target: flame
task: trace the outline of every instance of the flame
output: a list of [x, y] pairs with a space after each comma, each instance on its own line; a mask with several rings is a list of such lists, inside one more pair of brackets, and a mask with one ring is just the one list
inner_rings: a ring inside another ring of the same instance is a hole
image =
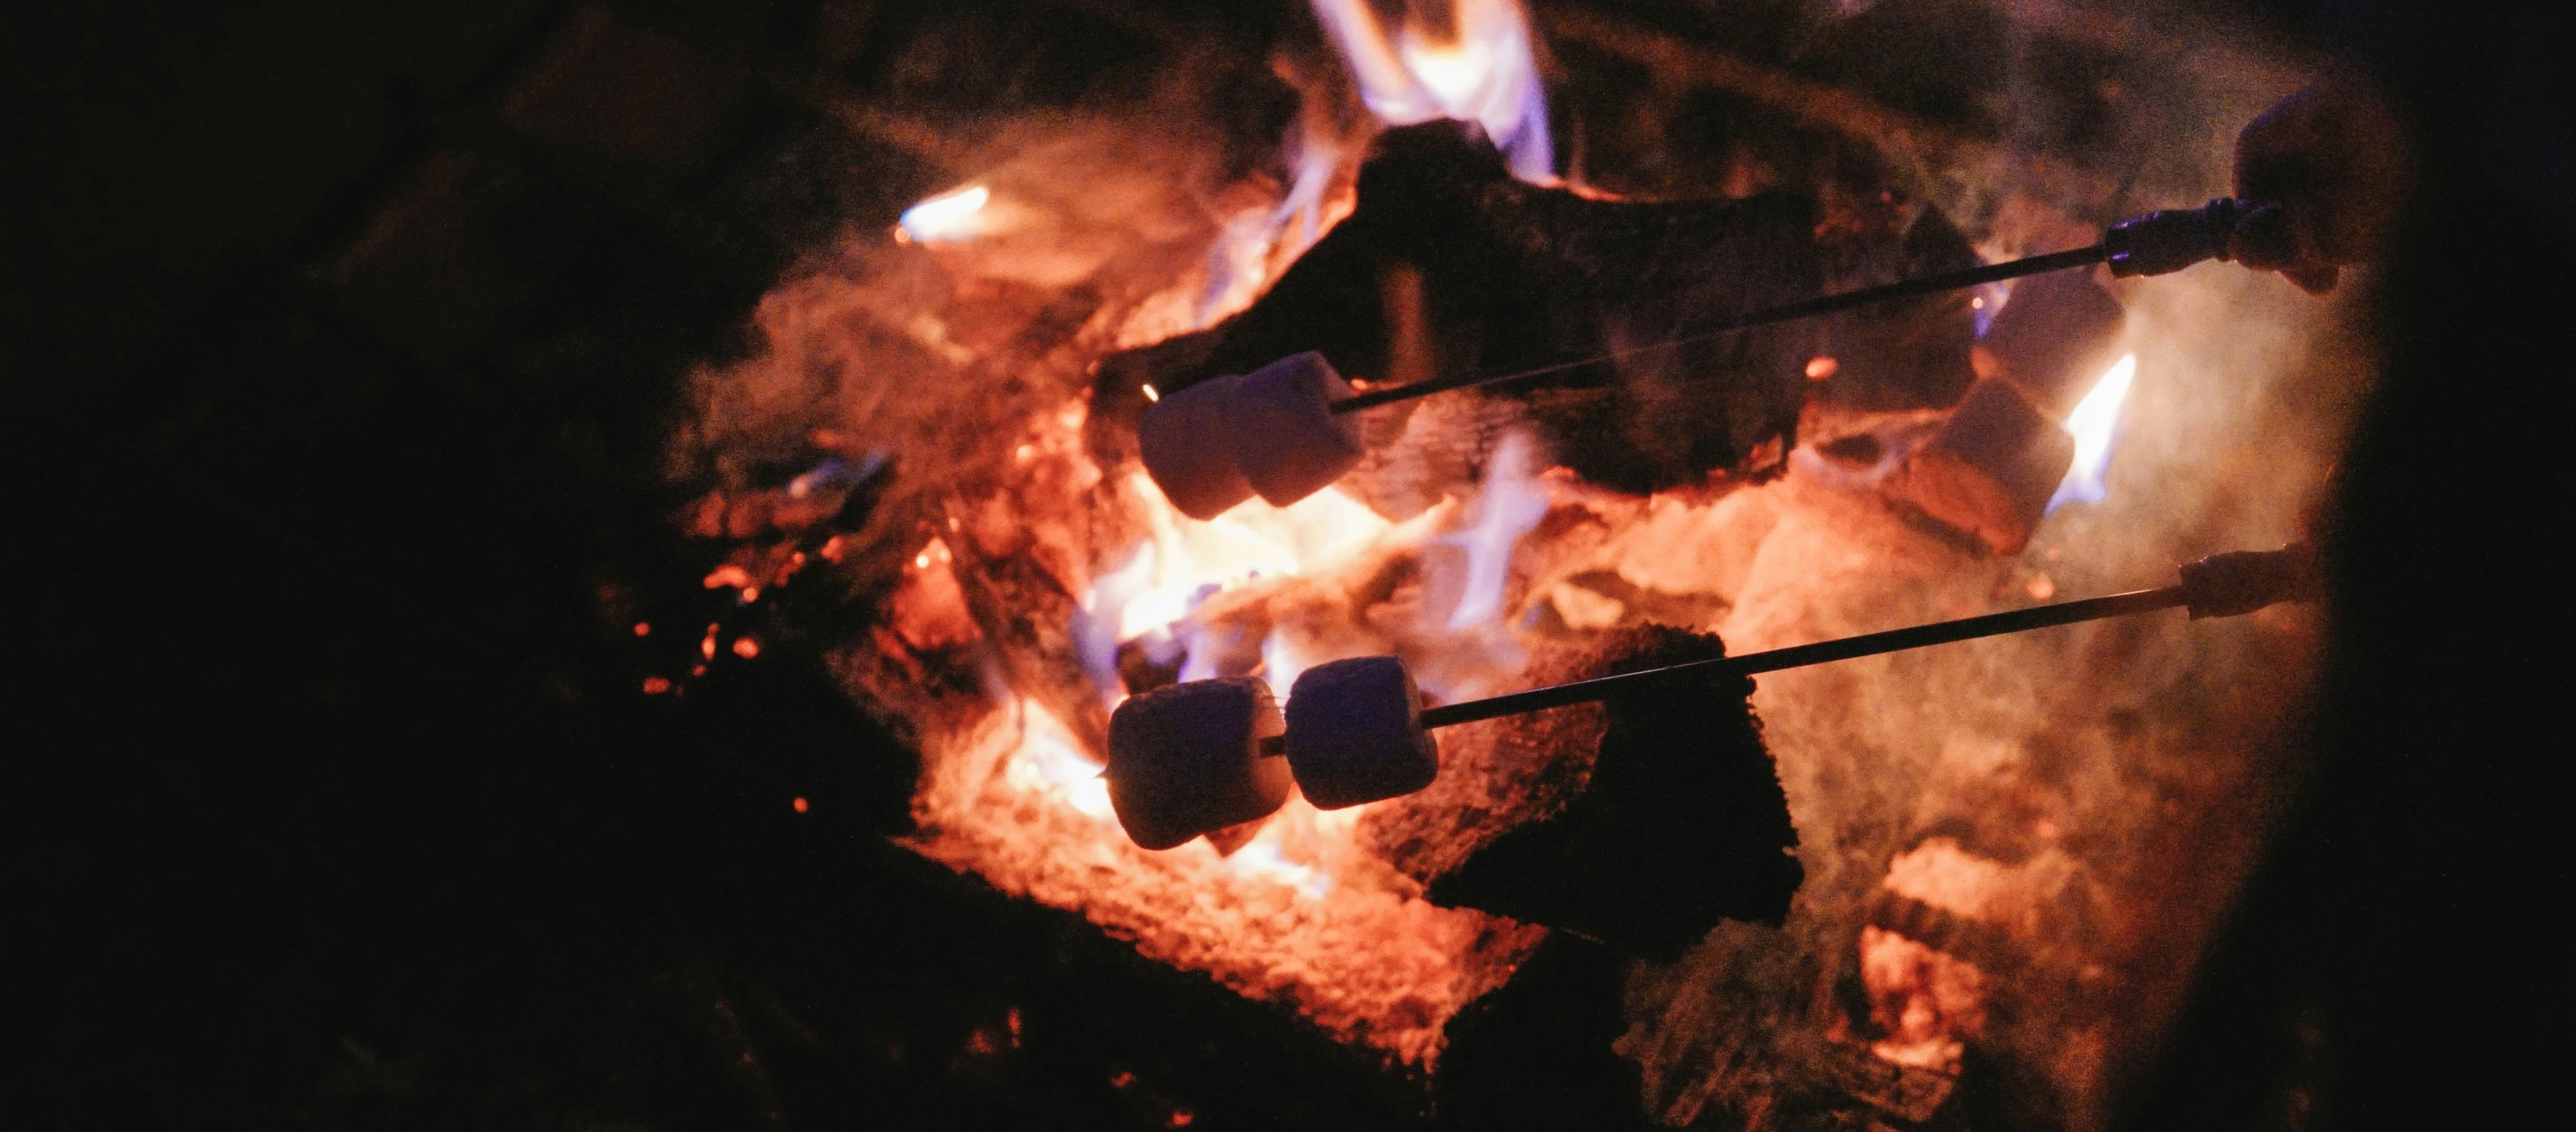
[[1366, 0], [1314, 0], [1313, 9], [1341, 52], [1370, 111], [1389, 125], [1407, 125], [1441, 118], [1475, 122], [1505, 155], [1514, 175], [1537, 184], [1553, 182], [1553, 153], [1543, 89], [1539, 82], [1526, 17], [1511, 0], [1453, 0], [1449, 20], [1436, 22], [1429, 4], [1414, 4], [1390, 35]]
[[[1204, 523], [1181, 516], [1140, 469], [1120, 485], [1147, 524], [1147, 535], [1116, 567], [1098, 576], [1084, 597], [1075, 635], [1087, 669], [1112, 702], [1124, 697], [1125, 687], [1115, 668], [1120, 645], [1140, 641], [1159, 662], [1186, 657], [1183, 679], [1217, 675], [1208, 665], [1212, 651], [1185, 620], [1206, 598], [1264, 578], [1293, 576], [1317, 563], [1334, 560], [1374, 541], [1394, 526], [1363, 505], [1330, 487], [1283, 509], [1254, 498]], [[1283, 654], [1263, 674], [1282, 694], [1302, 667]]]
[[2137, 364], [2136, 355], [2129, 353], [2113, 364], [2066, 418], [2065, 426], [2075, 439], [2075, 456], [2068, 472], [2046, 507], [2050, 513], [2069, 502], [2099, 502], [2106, 494], [2105, 474], [2116, 441], [2123, 407], [2134, 380]]
[[1447, 621], [1449, 630], [1464, 630], [1491, 620], [1502, 610], [1512, 551], [1522, 536], [1535, 528], [1550, 508], [1551, 496], [1538, 481], [1531, 464], [1534, 444], [1526, 434], [1513, 433], [1502, 440], [1490, 460], [1486, 480], [1469, 524], [1441, 538], [1442, 543], [1462, 549], [1467, 555], [1458, 602]]
[[976, 221], [991, 199], [990, 190], [977, 184], [920, 201], [901, 215], [897, 227], [898, 241], [925, 242], [972, 237], [981, 230]]
[[1023, 791], [1052, 797], [1094, 822], [1116, 823], [1106, 779], [1101, 777], [1102, 766], [1088, 755], [1084, 745], [1062, 722], [1039, 705], [1021, 699], [1014, 704], [1022, 729], [1019, 743], [1005, 767], [1009, 783]]

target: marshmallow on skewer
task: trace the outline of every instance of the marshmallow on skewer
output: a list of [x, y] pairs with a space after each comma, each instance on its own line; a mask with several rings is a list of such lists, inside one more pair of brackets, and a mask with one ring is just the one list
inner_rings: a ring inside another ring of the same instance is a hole
[[1933, 519], [1975, 537], [2001, 555], [2021, 552], [2074, 458], [2074, 441], [2065, 429], [2043, 415], [2013, 381], [1981, 377], [1934, 438], [1880, 485], [1882, 490]]
[[1235, 461], [1242, 428], [1233, 418], [1234, 391], [1245, 379], [1240, 375], [1225, 375], [1168, 393], [1147, 407], [1138, 420], [1137, 435], [1141, 459], [1150, 477], [1177, 509], [1193, 519], [1207, 521], [1253, 496], [1255, 490]]
[[1417, 687], [1401, 660], [1392, 656], [1371, 656], [1330, 662], [1305, 671], [1296, 682], [1286, 709], [1288, 758], [1301, 791], [1318, 809], [1336, 809], [1416, 792], [1431, 784], [1438, 770], [1437, 741], [1422, 727]]
[[2037, 276], [2018, 282], [1976, 349], [1978, 375], [2007, 377], [2019, 384], [2041, 414], [2059, 420], [2074, 408], [2094, 379], [2116, 358], [2126, 316], [2119, 299], [2093, 280], [2089, 271]]
[[1319, 352], [1307, 351], [1270, 364], [1241, 377], [1231, 391], [1228, 420], [1237, 466], [1255, 491], [1274, 506], [1286, 506], [1311, 495], [1341, 478], [1365, 457], [1360, 423], [1355, 415], [1334, 415], [1329, 406], [1355, 392]]
[[1266, 686], [1258, 678], [1240, 677], [1177, 683], [1127, 700], [1112, 714], [1107, 776], [1114, 811], [1131, 839], [1143, 849], [1170, 849], [1198, 836], [1268, 816], [1284, 805], [1292, 778], [1285, 759], [1261, 753], [1262, 740], [1283, 734], [1286, 725]]

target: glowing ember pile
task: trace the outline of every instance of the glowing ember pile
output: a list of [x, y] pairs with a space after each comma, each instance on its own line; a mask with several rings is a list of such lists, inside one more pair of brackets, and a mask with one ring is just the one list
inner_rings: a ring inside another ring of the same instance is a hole
[[[1132, 689], [1215, 675], [1260, 675], [1282, 696], [1303, 669], [1344, 656], [1396, 653], [1440, 701], [1516, 688], [1532, 655], [1649, 622], [1719, 633], [1737, 653], [2167, 579], [2174, 560], [2286, 540], [2336, 441], [2339, 416], [2292, 396], [2328, 367], [2359, 365], [2310, 336], [2318, 317], [2279, 287], [2220, 265], [2128, 289], [2127, 351], [2069, 417], [2079, 457], [2026, 554], [2004, 559], [1890, 506], [1872, 486], [1924, 430], [1924, 415], [1811, 412], [1811, 421], [1880, 439], [1867, 460], [1802, 448], [1780, 478], [1635, 497], [1580, 482], [1524, 437], [1489, 437], [1425, 510], [1388, 517], [1333, 489], [1283, 509], [1252, 500], [1205, 524], [1182, 517], [1139, 470], [1117, 414], [1094, 411], [1092, 371], [1110, 353], [1202, 327], [1245, 305], [1342, 213], [1367, 135], [1333, 101], [1354, 96], [1388, 123], [1452, 116], [1476, 121], [1526, 179], [1549, 179], [1548, 141], [1528, 21], [1505, 3], [1437, 5], [1457, 21], [1378, 23], [1370, 4], [1315, 0], [1356, 87], [1313, 83], [1272, 164], [1243, 174], [1208, 159], [1183, 107], [1120, 121], [1055, 122], [774, 293], [759, 312], [760, 354], [704, 375], [700, 412], [678, 447], [745, 498], [767, 466], [876, 452], [892, 464], [867, 520], [824, 552], [873, 615], [834, 643], [844, 680], [922, 751], [915, 849], [1006, 891], [1079, 912], [1148, 955], [1283, 1006], [1395, 1063], [1429, 1069], [1461, 1007], [1507, 981], [1545, 932], [1477, 911], [1434, 907], [1384, 850], [1383, 804], [1325, 813], [1296, 800], [1243, 841], [1145, 853], [1121, 835], [1099, 775], [1106, 713]], [[1632, 964], [1622, 1052], [1643, 1067], [1648, 1112], [1673, 1123], [1852, 1091], [1847, 1051], [1905, 1078], [1903, 1106], [1938, 1102], [1972, 1044], [2013, 1065], [2081, 1124], [2162, 1020], [2281, 787], [2267, 744], [2303, 686], [2312, 643], [2298, 613], [2219, 625], [2107, 624], [1764, 676], [1756, 698], [1800, 834], [1807, 884], [1783, 929], [1728, 924], [1674, 965]], [[2045, 241], [2039, 206], [2000, 183], [1981, 250], [1997, 258]], [[738, 553], [747, 580], [777, 569], [775, 546]], [[2251, 108], [2269, 91], [2250, 81], [2228, 101]], [[2212, 183], [2221, 149], [2194, 166]], [[1448, 427], [1427, 407], [1411, 428]]]

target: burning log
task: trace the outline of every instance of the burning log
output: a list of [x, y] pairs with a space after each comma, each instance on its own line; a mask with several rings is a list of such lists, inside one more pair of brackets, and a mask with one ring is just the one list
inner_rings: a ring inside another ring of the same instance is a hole
[[[1942, 407], [1956, 404], [1973, 379], [1971, 352], [1977, 339], [1972, 295], [1960, 289], [1931, 293], [1837, 314], [1821, 322], [1817, 356], [1832, 361], [1822, 378], [1810, 373], [1818, 396], [1841, 405], [1874, 412]], [[1981, 260], [1969, 242], [1939, 210], [1927, 208], [1900, 230], [1892, 204], [1870, 200], [1865, 207], [1829, 207], [1825, 242], [1831, 288], [1838, 293], [1883, 286], [1902, 280], [1938, 278], [1978, 268]]]
[[[1596, 937], [1624, 951], [1669, 960], [1697, 941], [1722, 918], [1778, 923], [1803, 877], [1786, 802], [1749, 705], [1750, 680], [1720, 675], [1696, 695], [1646, 694], [1487, 725], [1490, 744], [1461, 743], [1493, 764], [1468, 768], [1365, 818], [1362, 829], [1398, 867], [1425, 882], [1434, 903], [1475, 908]], [[1533, 666], [1559, 682], [1723, 657], [1719, 640], [1661, 626], [1614, 633], [1595, 648]]]
[[[1219, 375], [1243, 373], [1312, 349], [1343, 375], [1377, 384], [1411, 374], [1526, 370], [1670, 339], [1687, 327], [1814, 295], [1822, 283], [1809, 200], [1775, 193], [1742, 201], [1635, 202], [1598, 199], [1514, 180], [1497, 152], [1447, 122], [1391, 131], [1360, 174], [1356, 211], [1310, 250], [1254, 306], [1210, 330], [1111, 358], [1102, 368], [1096, 406], [1142, 410], [1144, 385], [1166, 397]], [[1686, 351], [1658, 351], [1616, 367], [1589, 366], [1554, 376], [1548, 385], [1580, 396], [1537, 399], [1528, 389], [1488, 390], [1482, 396], [1528, 406], [1553, 458], [1599, 484], [1640, 492], [1701, 481], [1713, 470], [1748, 476], [1771, 470], [1789, 445], [1806, 391], [1802, 367], [1815, 353], [1813, 328], [1791, 325], [1748, 331]], [[1400, 432], [1402, 415], [1368, 427]]]

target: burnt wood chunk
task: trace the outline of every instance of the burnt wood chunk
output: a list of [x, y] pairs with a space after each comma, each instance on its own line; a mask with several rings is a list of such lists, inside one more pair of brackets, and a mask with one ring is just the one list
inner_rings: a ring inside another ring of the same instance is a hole
[[[1599, 939], [1624, 952], [1666, 962], [1676, 958], [1725, 918], [1778, 925], [1804, 876], [1786, 800], [1748, 700], [1753, 684], [1744, 677], [1716, 676], [1626, 694], [1591, 709], [1592, 725], [1546, 731], [1559, 739], [1596, 736], [1587, 764], [1580, 752], [1559, 752], [1559, 787], [1535, 793], [1521, 820], [1429, 878], [1428, 898], [1441, 905], [1470, 907]], [[1725, 647], [1717, 637], [1653, 625], [1609, 634], [1564, 675], [1583, 678], [1722, 657]]]
[[1997, 378], [1979, 379], [1938, 433], [1881, 484], [1890, 499], [1982, 542], [2000, 555], [2020, 552], [2073, 461], [2074, 441], [2064, 428], [2040, 413], [2011, 381]]
[[[1115, 404], [1145, 383], [1166, 395], [1217, 376], [1245, 373], [1307, 350], [1319, 351], [1345, 377], [1380, 383], [1459, 373], [1505, 374], [1663, 342], [1734, 315], [1813, 296], [1823, 283], [1812, 233], [1814, 205], [1804, 198], [1775, 193], [1739, 201], [1608, 201], [1514, 180], [1489, 144], [1467, 137], [1455, 123], [1434, 123], [1388, 132], [1360, 174], [1356, 211], [1303, 255], [1258, 302], [1217, 327], [1112, 358], [1101, 370], [1102, 404]], [[1815, 328], [1791, 323], [1452, 396], [1526, 402], [1553, 458], [1597, 483], [1637, 492], [1703, 481], [1712, 470], [1748, 474], [1769, 470], [1790, 446], [1805, 393], [1804, 364], [1815, 353]], [[1367, 412], [1401, 422], [1410, 404]], [[1547, 399], [1539, 394], [1570, 390], [1590, 395]]]

